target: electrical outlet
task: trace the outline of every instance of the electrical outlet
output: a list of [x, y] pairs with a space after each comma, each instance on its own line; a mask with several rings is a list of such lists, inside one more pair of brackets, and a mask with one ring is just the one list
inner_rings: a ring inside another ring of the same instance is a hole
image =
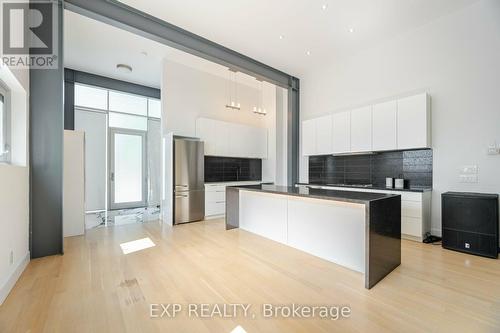
[[460, 183], [478, 183], [478, 176], [476, 175], [464, 174], [459, 175]]
[[470, 244], [469, 243], [465, 243], [465, 247], [466, 249], [470, 249]]
[[465, 165], [460, 168], [460, 173], [463, 175], [469, 175], [478, 174], [478, 166], [476, 165]]
[[488, 155], [499, 155], [500, 153], [500, 145], [498, 146], [495, 144], [488, 146]]
[[14, 262], [14, 254], [12, 250], [10, 252], [10, 257], [9, 262], [11, 266]]

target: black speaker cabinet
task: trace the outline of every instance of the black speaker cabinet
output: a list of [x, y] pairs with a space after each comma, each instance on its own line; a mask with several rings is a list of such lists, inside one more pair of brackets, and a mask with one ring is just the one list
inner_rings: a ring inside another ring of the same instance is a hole
[[493, 258], [498, 258], [499, 236], [499, 210], [498, 195], [494, 194], [447, 192], [442, 194], [442, 245], [444, 248], [468, 253]]

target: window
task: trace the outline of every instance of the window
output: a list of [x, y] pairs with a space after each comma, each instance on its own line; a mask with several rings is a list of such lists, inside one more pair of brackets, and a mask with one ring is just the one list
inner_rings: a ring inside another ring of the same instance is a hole
[[108, 91], [105, 89], [98, 88], [77, 84], [75, 84], [75, 105], [78, 106], [88, 108], [106, 110], [108, 109]]
[[6, 90], [0, 84], [0, 162], [6, 163], [10, 162], [10, 120], [8, 94]]
[[135, 95], [113, 91], [109, 91], [109, 110], [118, 112], [134, 114], [142, 116], [147, 116], [147, 98]]
[[148, 126], [146, 117], [117, 113], [113, 112], [109, 112], [109, 127], [121, 128], [125, 128], [137, 130], [147, 131]]
[[161, 102], [160, 100], [152, 99], [148, 99], [148, 116], [154, 118], [161, 118]]

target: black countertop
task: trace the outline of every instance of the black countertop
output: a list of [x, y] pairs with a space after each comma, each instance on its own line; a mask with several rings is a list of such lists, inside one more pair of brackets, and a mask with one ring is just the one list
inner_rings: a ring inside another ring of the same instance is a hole
[[396, 194], [375, 193], [367, 192], [345, 191], [321, 189], [317, 189], [302, 187], [293, 187], [261, 184], [261, 185], [238, 186], [228, 187], [242, 190], [261, 192], [294, 196], [320, 199], [356, 203], [363, 204], [367, 204], [373, 201], [400, 196]]
[[431, 187], [418, 187], [418, 186], [407, 188], [402, 189], [390, 188], [383, 186], [372, 185], [368, 186], [361, 186], [342, 184], [317, 184], [301, 183], [297, 183], [297, 185], [302, 186], [306, 186], [329, 187], [340, 187], [351, 188], [354, 190], [358, 189], [377, 190], [391, 191], [404, 192], [416, 192], [420, 193], [429, 191], [433, 191]]

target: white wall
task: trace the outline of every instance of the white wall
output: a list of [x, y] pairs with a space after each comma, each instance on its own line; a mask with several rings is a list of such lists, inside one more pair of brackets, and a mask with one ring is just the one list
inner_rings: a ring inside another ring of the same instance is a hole
[[69, 237], [83, 235], [85, 232], [85, 132], [81, 131], [64, 130], [63, 170], [63, 237]]
[[265, 118], [274, 116], [274, 111], [265, 117], [254, 114], [252, 108], [259, 97], [259, 91], [255, 88], [239, 84], [239, 99], [241, 103], [241, 111], [226, 109], [227, 99], [227, 79], [167, 60], [164, 64], [164, 71], [162, 81], [162, 93], [164, 129], [168, 132], [173, 132], [177, 135], [188, 136], [195, 136], [195, 123], [197, 118], [202, 117], [216, 119], [229, 122], [240, 123], [258, 127], [266, 127]]
[[[432, 221], [433, 234], [440, 234], [441, 222], [440, 194], [448, 190], [500, 193], [500, 156], [487, 156], [487, 145], [495, 141], [500, 142], [500, 0], [482, 0], [477, 3], [441, 18], [417, 29], [350, 57], [319, 66], [301, 78], [301, 116], [303, 120], [322, 114], [413, 92], [427, 91], [432, 97], [432, 135], [434, 158]], [[476, 185], [459, 183], [459, 168], [463, 165], [479, 165], [479, 181]], [[307, 160], [302, 157], [300, 172], [301, 181], [307, 181]]]
[[263, 181], [275, 182], [276, 172], [276, 86], [264, 82], [263, 89], [263, 103], [268, 113], [265, 117], [252, 112], [253, 106], [258, 105], [260, 97], [258, 88], [239, 83], [238, 88], [239, 101], [241, 105], [241, 110], [231, 110], [224, 107], [228, 102], [228, 80], [222, 77], [205, 72], [170, 61], [165, 60], [162, 81], [162, 129], [163, 135], [172, 132], [177, 135], [196, 137], [196, 119], [202, 117], [243, 124], [268, 129], [269, 153], [269, 158], [263, 161]]
[[17, 97], [23, 98], [25, 102], [19, 101], [12, 104], [12, 134], [13, 138], [12, 145], [12, 155], [13, 161], [16, 165], [0, 165], [0, 210], [1, 214], [0, 225], [0, 305], [5, 299], [29, 261], [29, 181], [28, 156], [27, 129], [28, 130], [27, 106], [29, 87], [29, 70], [10, 71], [3, 66], [0, 71], [0, 79], [16, 91]]

